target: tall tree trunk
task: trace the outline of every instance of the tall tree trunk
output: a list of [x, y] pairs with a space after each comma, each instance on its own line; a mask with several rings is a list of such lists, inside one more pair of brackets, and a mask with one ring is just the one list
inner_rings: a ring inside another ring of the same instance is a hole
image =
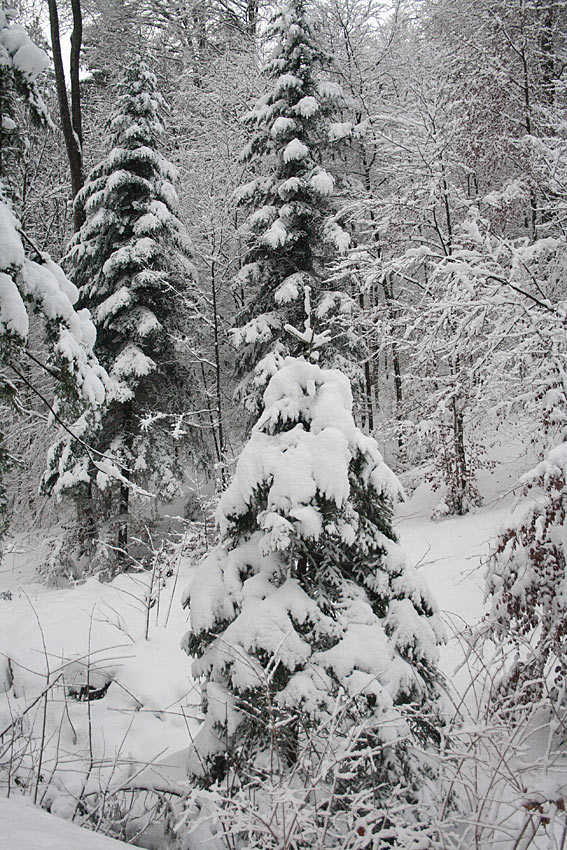
[[5, 136], [4, 137], [3, 124], [4, 113], [6, 108], [5, 101], [7, 86], [7, 82], [6, 77], [8, 72], [5, 67], [0, 67], [0, 180], [4, 175], [4, 153], [3, 149]]
[[[132, 404], [130, 400], [122, 405], [119, 413], [120, 421], [120, 437], [123, 443], [126, 457], [124, 462], [125, 468], [122, 473], [128, 481], [121, 482], [118, 495], [118, 521], [117, 544], [120, 549], [127, 553], [128, 544], [130, 515], [129, 517], [129, 507], [130, 487], [128, 482], [132, 480], [132, 446], [134, 439], [134, 421]], [[119, 557], [120, 561], [124, 556], [120, 553]]]
[[[394, 377], [394, 386], [396, 405], [396, 417], [399, 426], [401, 426], [402, 416], [402, 403], [403, 399], [402, 384], [402, 377], [399, 346], [397, 340], [393, 339], [391, 349], [392, 362]], [[396, 318], [396, 310], [392, 276], [388, 276], [384, 279], [383, 286], [388, 313], [390, 321], [393, 327]], [[404, 439], [401, 431], [401, 427], [398, 427], [398, 436], [397, 436], [398, 448], [402, 454], [404, 450]]]
[[95, 514], [95, 507], [93, 491], [96, 489], [96, 470], [92, 468], [89, 471], [89, 480], [85, 483], [83, 491], [81, 491], [75, 501], [77, 517], [79, 552], [79, 556], [93, 557], [95, 550], [95, 544], [97, 533]]
[[259, 4], [258, 0], [247, 0], [246, 7], [246, 23], [247, 33], [251, 38], [255, 37], [257, 29], [258, 21]]
[[[363, 413], [363, 425], [367, 427], [370, 433], [374, 428], [373, 392], [373, 387], [370, 363], [370, 350], [364, 362], [364, 379], [365, 407]], [[359, 292], [358, 296], [360, 309], [364, 313], [365, 309], [364, 292]]]
[[119, 548], [126, 551], [128, 546], [129, 505], [129, 499], [130, 489], [126, 484], [121, 484], [120, 488], [119, 503], [119, 522], [117, 540]]
[[211, 267], [211, 285], [213, 316], [214, 352], [215, 378], [215, 385], [217, 409], [217, 414], [216, 431], [218, 439], [218, 447], [217, 451], [221, 470], [220, 472], [221, 484], [223, 491], [228, 485], [228, 477], [226, 465], [226, 454], [224, 432], [222, 401], [222, 378], [221, 369], [219, 315], [218, 310], [216, 280], [216, 268], [214, 260]]
[[73, 17], [73, 27], [71, 35], [70, 58], [71, 102], [71, 116], [73, 131], [77, 138], [81, 156], [81, 167], [82, 165], [82, 143], [83, 145], [81, 102], [80, 91], [79, 71], [80, 61], [80, 54], [82, 43], [82, 16], [80, 0], [71, 0], [72, 13]]
[[[82, 39], [82, 18], [80, 0], [72, 0], [73, 26], [71, 38], [71, 59], [70, 63], [71, 83], [71, 108], [69, 104], [62, 55], [58, 12], [56, 0], [48, 0], [51, 40], [55, 73], [57, 95], [61, 124], [70, 168], [72, 197], [75, 198], [83, 184], [82, 143], [82, 127], [79, 80], [79, 62]], [[84, 222], [84, 210], [75, 204], [73, 216], [73, 225], [76, 233]]]
[[[391, 353], [394, 377], [394, 388], [396, 403], [396, 418], [399, 424], [401, 420], [402, 390], [402, 379], [399, 349], [397, 342], [392, 341]], [[367, 403], [369, 411], [369, 428], [373, 429], [373, 418], [370, 419], [373, 409], [373, 398], [377, 385], [371, 372], [369, 359], [365, 364], [365, 376]], [[391, 326], [396, 317], [392, 279], [383, 279], [382, 284], [388, 316]], [[371, 169], [375, 156], [369, 161], [364, 148], [361, 156], [363, 165], [365, 188], [369, 198], [372, 198]], [[379, 231], [375, 229], [373, 234], [373, 238], [378, 258], [382, 254]], [[400, 453], [404, 450], [403, 436], [399, 427], [397, 440]], [[370, 221], [375, 222], [374, 210], [370, 209]]]
[[[531, 84], [529, 70], [528, 59], [524, 45], [519, 52], [522, 66], [524, 104], [525, 116], [524, 117], [526, 135], [532, 136], [532, 124], [531, 115], [532, 111], [531, 98]], [[537, 199], [534, 187], [530, 188], [528, 220], [528, 225], [531, 241], [534, 242], [537, 237]]]
[[454, 463], [454, 500], [453, 511], [458, 515], [465, 515], [468, 511], [467, 499], [468, 479], [468, 474], [464, 440], [464, 424], [462, 411], [460, 409], [455, 395], [451, 400], [451, 405], [453, 421], [452, 429], [453, 433]]
[[541, 30], [539, 40], [539, 45], [541, 56], [542, 78], [543, 97], [546, 104], [550, 106], [555, 102], [556, 86], [555, 61], [554, 40], [553, 35], [555, 20], [554, 7], [550, 4], [541, 0], [537, 0], [536, 6], [540, 20]]

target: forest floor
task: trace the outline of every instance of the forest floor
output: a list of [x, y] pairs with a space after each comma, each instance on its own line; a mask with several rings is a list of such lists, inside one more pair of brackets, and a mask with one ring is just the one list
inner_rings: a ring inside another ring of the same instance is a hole
[[[122, 575], [107, 584], [92, 578], [76, 586], [48, 587], [36, 577], [48, 545], [39, 530], [11, 539], [0, 568], [0, 733], [12, 724], [14, 730], [8, 775], [2, 777], [2, 792], [15, 802], [0, 800], [0, 850], [54, 848], [38, 835], [60, 836], [59, 850], [77, 846], [77, 841], [58, 822], [41, 813], [41, 825], [22, 809], [22, 795], [50, 809], [53, 813], [80, 824], [82, 815], [76, 799], [87, 794], [95, 804], [89, 815], [90, 828], [108, 822], [108, 811], [132, 788], [159, 787], [174, 798], [184, 791], [186, 750], [199, 723], [199, 693], [190, 675], [190, 660], [179, 645], [187, 629], [187, 613], [180, 604], [194, 565], [181, 549], [169, 561], [170, 576], [152, 576], [147, 571]], [[432, 521], [431, 514], [440, 495], [422, 482], [396, 511], [395, 526], [408, 558], [429, 583], [445, 621], [448, 641], [441, 649], [441, 666], [455, 704], [480, 697], [473, 686], [476, 676], [467, 653], [471, 627], [480, 620], [484, 609], [484, 571], [491, 543], [518, 509], [518, 476], [531, 465], [521, 445], [510, 443], [498, 452], [498, 463], [478, 476], [483, 505], [466, 516]], [[144, 846], [160, 847], [159, 835], [152, 836], [153, 823], [148, 802], [148, 816], [142, 825]], [[90, 843], [80, 842], [86, 850], [110, 850], [112, 843]], [[101, 698], [85, 700], [86, 689]], [[38, 758], [41, 762], [40, 781], [35, 778]], [[122, 837], [133, 840], [126, 825]]]

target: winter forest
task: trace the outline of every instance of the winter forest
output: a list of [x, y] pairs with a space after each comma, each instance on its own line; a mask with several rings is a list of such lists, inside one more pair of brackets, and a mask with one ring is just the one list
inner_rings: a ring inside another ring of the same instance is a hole
[[567, 850], [567, 2], [556, 0], [52, 0], [1, 0], [0, 34], [0, 849], [5, 850], [146, 848], [153, 850]]

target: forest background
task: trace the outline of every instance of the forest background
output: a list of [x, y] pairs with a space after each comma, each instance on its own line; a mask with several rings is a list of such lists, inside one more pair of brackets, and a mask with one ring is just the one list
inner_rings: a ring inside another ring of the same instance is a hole
[[[284, 29], [268, 24], [275, 9], [261, 3], [215, 2], [48, 2], [48, 9], [23, 2], [15, 13], [2, 11], [2, 222], [2, 496], [6, 532], [57, 528], [39, 568], [45, 581], [77, 581], [94, 574], [111, 578], [131, 570], [168, 572], [174, 535], [199, 553], [214, 542], [212, 510], [234, 474], [236, 459], [262, 409], [262, 392], [287, 355], [301, 353], [305, 285], [312, 286], [312, 328], [329, 339], [321, 349], [324, 365], [339, 367], [353, 386], [355, 424], [375, 439], [409, 493], [425, 480], [437, 494], [434, 518], [465, 515], [482, 503], [478, 479], [514, 434], [540, 461], [522, 482], [539, 494], [534, 506], [495, 540], [487, 587], [492, 609], [483, 632], [508, 648], [494, 687], [510, 730], [510, 701], [537, 710], [553, 711], [563, 735], [565, 600], [565, 307], [566, 223], [565, 4], [548, 0], [312, 3], [308, 9], [313, 36], [310, 72], [320, 98], [315, 107], [304, 97], [301, 136], [275, 111], [296, 85], [270, 57]], [[311, 181], [302, 214], [312, 253], [304, 266], [296, 257], [274, 287], [271, 272], [287, 262], [289, 181], [297, 173]], [[550, 791], [546, 798], [516, 804], [531, 826], [510, 826], [511, 842], [523, 843], [561, 809], [562, 796]], [[61, 32], [71, 31], [69, 85], [62, 79]], [[49, 285], [39, 284], [39, 267], [50, 272]], [[45, 63], [27, 36], [53, 58]]]

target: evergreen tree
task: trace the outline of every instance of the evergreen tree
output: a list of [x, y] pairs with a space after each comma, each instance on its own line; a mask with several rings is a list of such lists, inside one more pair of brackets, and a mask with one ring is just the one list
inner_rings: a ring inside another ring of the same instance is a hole
[[[306, 748], [314, 756], [327, 748], [336, 756], [349, 737], [359, 743], [338, 769], [334, 789], [363, 790], [369, 808], [382, 809], [399, 793], [405, 802], [416, 801], [424, 770], [414, 745], [432, 743], [438, 735], [435, 702], [438, 695], [437, 650], [439, 628], [434, 606], [423, 583], [405, 563], [392, 528], [392, 501], [400, 495], [398, 481], [382, 459], [375, 441], [358, 430], [352, 417], [352, 395], [348, 379], [337, 370], [325, 369], [307, 359], [287, 357], [264, 392], [264, 409], [239, 459], [234, 479], [220, 501], [216, 516], [223, 543], [202, 562], [185, 599], [191, 610], [191, 630], [184, 641], [187, 652], [195, 656], [192, 672], [203, 680], [204, 722], [191, 748], [190, 771], [203, 786], [239, 787], [249, 780], [258, 793], [268, 777], [281, 781], [303, 762]], [[325, 338], [314, 334], [308, 321], [304, 332], [293, 332], [305, 348], [317, 347]], [[321, 787], [321, 813], [332, 803]], [[322, 784], [332, 783], [331, 755], [327, 775], [324, 770]], [[384, 814], [375, 821], [376, 831], [389, 820]], [[312, 846], [308, 834], [294, 847]]]
[[92, 172], [76, 200], [85, 208], [85, 223], [72, 241], [67, 259], [73, 279], [80, 288], [82, 303], [92, 310], [97, 327], [97, 353], [114, 382], [99, 420], [80, 423], [89, 441], [103, 457], [94, 462], [77, 444], [64, 439], [53, 448], [46, 482], [60, 491], [73, 489], [81, 508], [82, 535], [91, 536], [102, 531], [105, 522], [119, 515], [118, 528], [110, 531], [111, 542], [125, 548], [128, 535], [129, 497], [133, 487], [148, 486], [166, 500], [179, 493], [181, 474], [179, 451], [188, 432], [182, 418], [190, 412], [187, 374], [174, 343], [174, 333], [183, 330], [182, 319], [193, 299], [188, 237], [176, 213], [175, 170], [158, 149], [165, 131], [161, 116], [164, 107], [155, 76], [138, 56], [127, 67], [109, 123], [111, 151]]
[[14, 10], [0, 8], [0, 116], [2, 120], [0, 126], [0, 178], [3, 182], [5, 193], [11, 191], [11, 170], [22, 149], [21, 116], [22, 104], [28, 109], [35, 122], [45, 127], [51, 122], [36, 79], [49, 66], [49, 60], [45, 52], [32, 41], [23, 26], [13, 23]]
[[332, 290], [326, 281], [330, 262], [349, 246], [350, 236], [338, 223], [331, 197], [336, 189], [336, 180], [323, 164], [324, 157], [334, 145], [350, 133], [352, 125], [330, 120], [342, 102], [342, 93], [336, 84], [319, 80], [317, 74], [324, 64], [324, 59], [313, 38], [304, 0], [288, 0], [272, 20], [268, 35], [275, 43], [273, 54], [264, 71], [273, 86], [245, 118], [254, 135], [243, 153], [243, 160], [252, 164], [256, 177], [238, 190], [238, 199], [249, 211], [244, 230], [248, 241], [245, 262], [233, 284], [243, 306], [236, 318], [235, 343], [241, 347], [238, 372], [242, 381], [239, 392], [246, 408], [256, 415], [261, 408], [262, 392], [282, 357], [292, 352], [284, 332], [285, 324], [301, 321], [301, 295], [305, 284], [313, 289], [316, 322], [321, 327], [334, 327], [333, 342], [326, 350], [327, 362], [344, 370], [354, 382], [360, 380], [359, 369], [353, 364], [362, 360], [362, 350], [347, 318], [354, 311], [354, 302], [346, 293]]
[[[59, 394], [82, 407], [99, 404], [104, 400], [106, 375], [92, 354], [96, 333], [87, 310], [75, 310], [78, 290], [65, 276], [61, 268], [26, 235], [16, 214], [18, 199], [13, 179], [13, 168], [23, 146], [22, 120], [27, 107], [38, 123], [45, 127], [51, 122], [37, 85], [37, 77], [48, 65], [47, 55], [32, 42], [23, 27], [12, 23], [11, 15], [0, 8], [0, 410], [8, 405], [22, 413], [18, 398], [20, 388], [31, 389], [44, 403], [48, 401], [30, 382], [24, 364], [32, 361], [57, 382]], [[41, 316], [46, 346], [47, 361], [42, 363], [30, 349], [29, 304]], [[5, 531], [7, 520], [7, 492], [1, 479], [13, 460], [3, 444], [3, 430], [0, 425], [0, 535]]]

